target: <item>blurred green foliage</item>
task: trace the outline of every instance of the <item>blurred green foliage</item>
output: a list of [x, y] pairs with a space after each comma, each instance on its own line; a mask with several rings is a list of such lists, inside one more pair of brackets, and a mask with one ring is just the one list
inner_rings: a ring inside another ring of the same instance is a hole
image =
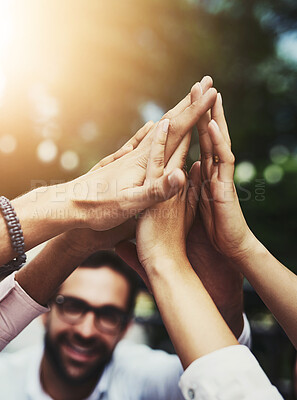
[[[296, 108], [297, 102], [296, 89], [297, 53], [286, 54], [282, 41], [297, 30], [297, 9], [295, 1], [251, 0], [125, 0], [88, 0], [87, 2], [75, 1], [28, 2], [25, 15], [20, 20], [20, 32], [17, 44], [22, 47], [23, 33], [28, 32], [29, 49], [24, 52], [10, 48], [18, 68], [4, 63], [2, 67], [7, 77], [7, 88], [0, 112], [0, 136], [8, 133], [16, 137], [18, 145], [13, 153], [1, 155], [0, 161], [2, 194], [12, 198], [30, 189], [36, 180], [45, 180], [48, 184], [55, 180], [68, 180], [86, 171], [105, 155], [115, 150], [145, 122], [140, 109], [150, 101], [165, 111], [187, 94], [193, 83], [206, 74], [213, 76], [215, 86], [222, 94], [237, 162], [250, 161], [256, 169], [256, 175], [251, 182], [239, 182], [238, 191], [246, 217], [251, 228], [276, 256], [293, 269], [296, 264], [295, 236], [296, 232], [297, 130]], [[59, 114], [45, 120], [35, 118], [28, 90], [42, 84], [59, 105]], [[288, 151], [288, 157], [278, 164], [283, 174], [279, 182], [270, 185], [263, 176], [265, 168], [271, 164], [270, 151], [275, 145], [283, 145]], [[44, 138], [56, 142], [59, 154], [50, 163], [43, 163], [36, 157], [36, 149]], [[73, 150], [79, 155], [80, 163], [78, 167], [68, 172], [60, 166], [59, 157], [66, 150]], [[87, 123], [96, 128], [94, 136], [83, 140], [80, 127]], [[195, 134], [191, 162], [198, 155]], [[36, 7], [35, 14], [29, 9]], [[260, 187], [261, 197], [257, 196]]]

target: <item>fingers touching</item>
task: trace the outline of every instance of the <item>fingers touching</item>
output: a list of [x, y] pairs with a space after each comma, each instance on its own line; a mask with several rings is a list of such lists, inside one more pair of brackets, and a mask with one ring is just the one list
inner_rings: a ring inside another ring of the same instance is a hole
[[214, 153], [219, 157], [218, 170], [218, 176], [219, 180], [224, 181], [229, 181], [233, 180], [234, 166], [234, 160], [235, 162], [234, 156], [229, 145], [226, 141], [222, 132], [219, 128], [218, 124], [212, 119], [208, 126], [208, 130], [210, 139], [212, 143]]
[[168, 130], [169, 123], [169, 119], [164, 119], [159, 123], [155, 129], [153, 142], [148, 163], [146, 175], [146, 180], [154, 179], [158, 178], [162, 176], [164, 171], [164, 159]]
[[154, 138], [152, 143], [146, 171], [146, 177], [144, 185], [127, 189], [126, 188], [127, 204], [131, 208], [131, 202], [135, 204], [134, 214], [153, 205], [157, 202], [167, 200], [176, 194], [183, 186], [185, 182], [185, 175], [180, 169], [176, 168], [169, 172], [165, 172], [164, 169], [165, 164], [164, 159], [166, 145], [166, 141], [168, 133], [169, 120], [166, 119], [159, 122], [159, 123], [154, 130]]
[[224, 113], [222, 101], [222, 97], [220, 93], [218, 93], [217, 98], [211, 112], [212, 119], [215, 120], [219, 127], [221, 131], [226, 142], [231, 146], [231, 142], [229, 134], [228, 129], [227, 123], [225, 118]]

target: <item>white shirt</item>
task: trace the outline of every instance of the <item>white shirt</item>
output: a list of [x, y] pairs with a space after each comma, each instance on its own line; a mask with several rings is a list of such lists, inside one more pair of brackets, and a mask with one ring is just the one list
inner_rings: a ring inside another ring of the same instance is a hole
[[[111, 361], [105, 369], [93, 392], [86, 400], [183, 400], [183, 396], [178, 385], [179, 380], [183, 372], [181, 364], [177, 356], [168, 354], [162, 351], [153, 350], [144, 345], [137, 345], [126, 340], [122, 340], [116, 347]], [[36, 346], [11, 354], [0, 354], [0, 397], [6, 400], [51, 400], [49, 396], [44, 392], [40, 382], [40, 365], [43, 352], [43, 346]], [[250, 339], [250, 328], [246, 317], [243, 331], [239, 339], [241, 343], [248, 344]]]
[[[105, 369], [93, 392], [86, 400], [184, 400], [178, 385], [179, 380], [183, 370], [181, 364], [177, 356], [168, 354], [162, 351], [150, 349], [147, 345], [137, 345], [126, 340], [124, 340], [117, 345], [111, 361]], [[0, 398], [7, 400], [52, 400], [43, 390], [40, 380], [40, 364], [43, 352], [43, 347], [35, 346], [13, 354], [0, 354]]]
[[200, 358], [192, 363], [185, 371], [180, 381], [180, 387], [186, 400], [261, 400], [278, 400], [283, 399], [275, 387], [270, 382], [257, 361], [250, 351], [246, 346], [239, 345], [223, 348]]

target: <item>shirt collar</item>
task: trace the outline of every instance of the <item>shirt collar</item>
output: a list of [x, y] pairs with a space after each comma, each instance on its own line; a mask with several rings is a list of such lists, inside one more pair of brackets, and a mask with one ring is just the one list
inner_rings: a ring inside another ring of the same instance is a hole
[[101, 399], [103, 395], [107, 392], [109, 388], [112, 375], [112, 371], [113, 361], [112, 359], [106, 366], [104, 369], [102, 374], [95, 388], [92, 393], [86, 400], [96, 400]]

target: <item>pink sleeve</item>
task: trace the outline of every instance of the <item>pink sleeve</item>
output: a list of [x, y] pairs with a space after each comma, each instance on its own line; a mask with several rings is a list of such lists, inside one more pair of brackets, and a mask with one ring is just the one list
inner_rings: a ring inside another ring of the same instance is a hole
[[48, 311], [49, 309], [38, 304], [25, 292], [15, 279], [15, 272], [0, 282], [0, 351], [15, 337], [35, 318], [41, 314]]

